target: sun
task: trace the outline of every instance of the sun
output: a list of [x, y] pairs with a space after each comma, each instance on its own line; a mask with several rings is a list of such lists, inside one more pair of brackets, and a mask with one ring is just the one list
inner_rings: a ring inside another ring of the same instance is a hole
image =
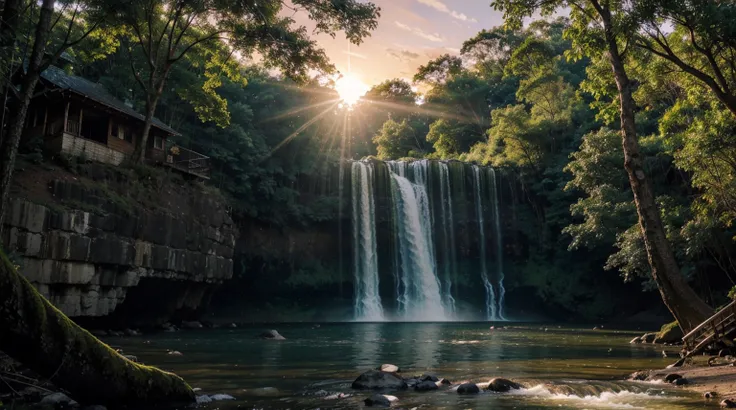
[[346, 74], [337, 79], [335, 83], [335, 88], [344, 104], [352, 107], [370, 88], [358, 78], [351, 74]]

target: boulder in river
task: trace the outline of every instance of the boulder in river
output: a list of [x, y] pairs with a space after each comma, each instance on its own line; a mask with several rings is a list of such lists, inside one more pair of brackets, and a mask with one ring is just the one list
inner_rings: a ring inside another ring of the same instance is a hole
[[721, 401], [720, 406], [724, 408], [736, 408], [736, 402], [733, 401], [729, 399], [723, 399], [725, 400]]
[[56, 392], [45, 396], [41, 399], [40, 403], [44, 405], [51, 405], [55, 407], [70, 406], [76, 406], [78, 403], [66, 395], [60, 392]]
[[457, 392], [459, 394], [477, 394], [480, 392], [480, 388], [474, 383], [464, 383], [459, 386], [458, 385]]
[[682, 378], [682, 375], [674, 373], [670, 373], [672, 374], [667, 374], [664, 379], [664, 381], [668, 383], [672, 383], [676, 381], [677, 380]]
[[379, 394], [375, 394], [370, 397], [364, 400], [365, 406], [370, 407], [390, 407], [391, 403], [390, 399], [386, 396]]
[[415, 385], [414, 389], [417, 391], [427, 391], [436, 390], [439, 388], [438, 387], [437, 383], [430, 380], [425, 380]]
[[417, 379], [421, 382], [427, 381], [436, 382], [437, 382], [440, 380], [436, 375], [430, 374], [424, 374]]
[[400, 372], [400, 368], [398, 366], [391, 364], [382, 364], [379, 368], [378, 370], [391, 373], [395, 373]]
[[286, 338], [281, 335], [277, 330], [272, 330], [267, 331], [260, 334], [260, 338], [264, 339], [273, 340], [286, 340]]
[[507, 392], [513, 389], [518, 390], [524, 387], [518, 383], [512, 381], [504, 378], [495, 378], [490, 381], [488, 386], [485, 390], [496, 392]]
[[376, 370], [369, 370], [359, 376], [352, 384], [352, 389], [390, 389], [394, 390], [403, 389], [407, 389], [407, 383], [400, 377], [394, 373], [385, 372]]
[[677, 322], [676, 321], [671, 323], [663, 325], [653, 341], [653, 343], [662, 343], [660, 344], [669, 343], [682, 343], [682, 339], [684, 335]]
[[679, 386], [689, 384], [689, 380], [681, 377], [673, 381], [672, 384]]

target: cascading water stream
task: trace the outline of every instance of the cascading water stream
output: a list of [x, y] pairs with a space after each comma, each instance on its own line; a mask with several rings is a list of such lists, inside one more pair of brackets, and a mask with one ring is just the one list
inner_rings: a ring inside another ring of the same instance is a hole
[[503, 283], [505, 276], [503, 270], [503, 246], [500, 219], [499, 203], [500, 201], [495, 170], [491, 168], [489, 169], [491, 185], [491, 193], [494, 206], [493, 211], [494, 222], [495, 228], [494, 232], [497, 249], [496, 254], [498, 296], [498, 318], [501, 320], [506, 320], [504, 311], [505, 301], [505, 289]]
[[443, 250], [444, 254], [443, 267], [443, 285], [442, 294], [444, 295], [443, 302], [450, 314], [454, 314], [456, 310], [455, 300], [452, 294], [453, 275], [457, 272], [457, 267], [453, 211], [452, 190], [450, 185], [449, 168], [446, 162], [439, 162], [440, 188], [440, 196], [441, 200], [440, 204], [441, 214], [440, 221], [442, 230]]
[[431, 213], [426, 184], [427, 172], [426, 163], [416, 162], [410, 165], [415, 184], [401, 175], [403, 164], [391, 164], [391, 187], [397, 222], [401, 264], [401, 292], [398, 296], [399, 311], [403, 319], [422, 321], [443, 320], [448, 319], [442, 301], [440, 283], [437, 276], [431, 230]]
[[486, 238], [485, 233], [485, 226], [483, 206], [481, 191], [481, 185], [482, 187], [480, 168], [473, 165], [473, 174], [475, 189], [476, 214], [478, 225], [480, 241], [479, 246], [480, 270], [481, 280], [485, 288], [486, 293], [485, 303], [486, 301], [486, 316], [487, 320], [498, 320], [495, 292], [491, 283], [488, 277], [487, 266]]
[[354, 313], [357, 320], [370, 321], [380, 321], [384, 319], [379, 290], [375, 213], [375, 201], [373, 189], [373, 166], [369, 164], [355, 161], [352, 165], [352, 203], [353, 211], [352, 215], [354, 255], [355, 297]]

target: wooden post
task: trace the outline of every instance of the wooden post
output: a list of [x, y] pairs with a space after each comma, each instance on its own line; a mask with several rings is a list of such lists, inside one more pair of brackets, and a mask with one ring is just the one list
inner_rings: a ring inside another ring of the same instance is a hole
[[80, 105], [79, 121], [78, 122], [78, 131], [77, 133], [81, 138], [82, 134], [82, 127], [83, 113], [83, 109]]
[[62, 134], [66, 132], [67, 132], [67, 127], [69, 110], [70, 106], [70, 101], [67, 101], [65, 108], [64, 118], [63, 123]]

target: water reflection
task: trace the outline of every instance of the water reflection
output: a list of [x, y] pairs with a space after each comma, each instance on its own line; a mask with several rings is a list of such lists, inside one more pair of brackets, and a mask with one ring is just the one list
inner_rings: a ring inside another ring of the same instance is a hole
[[406, 325], [400, 328], [400, 343], [403, 361], [411, 366], [418, 372], [435, 372], [440, 360], [439, 350], [442, 346], [439, 342], [441, 330], [441, 325], [437, 323], [427, 323], [420, 325], [416, 324]]
[[380, 360], [379, 354], [381, 349], [382, 335], [382, 329], [388, 324], [380, 323], [367, 323], [361, 326], [353, 328], [353, 336], [354, 358], [353, 362], [355, 370], [362, 371], [371, 368], [375, 368]]

